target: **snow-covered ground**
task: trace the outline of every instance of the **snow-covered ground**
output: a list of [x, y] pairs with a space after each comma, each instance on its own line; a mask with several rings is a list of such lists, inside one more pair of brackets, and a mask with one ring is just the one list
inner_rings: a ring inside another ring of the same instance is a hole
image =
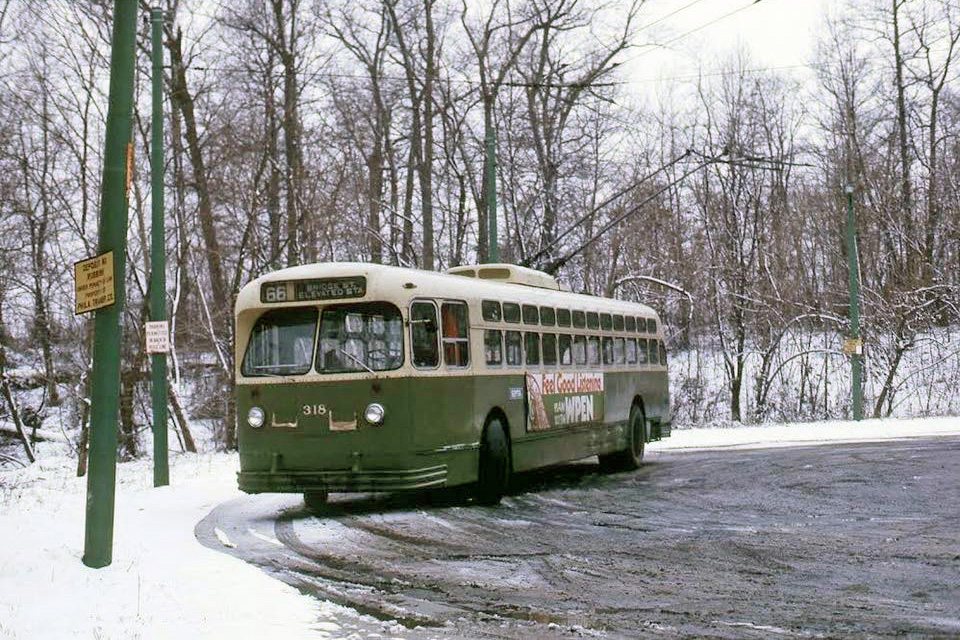
[[[0, 471], [0, 638], [42, 639], [223, 638], [236, 639], [345, 637], [344, 623], [359, 615], [336, 605], [316, 601], [235, 558], [204, 548], [194, 539], [194, 525], [218, 503], [241, 496], [235, 485], [236, 455], [180, 455], [172, 458], [171, 487], [152, 488], [151, 461], [119, 465], [112, 565], [94, 570], [82, 565], [85, 510], [86, 480], [75, 476], [75, 462], [49, 445], [40, 448], [40, 462], [28, 468]], [[649, 455], [655, 458], [661, 451], [720, 447], [775, 446], [960, 434], [960, 417], [903, 420], [876, 420], [753, 427], [675, 430], [670, 439], [650, 446]]]

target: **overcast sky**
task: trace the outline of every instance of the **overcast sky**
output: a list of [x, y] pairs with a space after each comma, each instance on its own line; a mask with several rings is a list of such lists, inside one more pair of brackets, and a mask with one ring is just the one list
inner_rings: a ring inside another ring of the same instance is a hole
[[661, 78], [695, 74], [700, 67], [710, 69], [742, 43], [751, 53], [757, 67], [795, 67], [810, 62], [815, 50], [816, 30], [829, 6], [840, 4], [840, 0], [703, 0], [651, 0], [644, 12], [649, 29], [641, 31], [638, 40], [642, 42], [653, 40], [667, 45], [654, 51], [642, 48], [630, 56], [630, 79], [639, 83]]

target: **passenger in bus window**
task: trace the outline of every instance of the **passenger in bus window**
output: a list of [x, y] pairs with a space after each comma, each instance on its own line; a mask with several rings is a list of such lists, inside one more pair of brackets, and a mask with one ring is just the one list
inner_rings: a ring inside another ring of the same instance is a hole
[[571, 365], [573, 361], [572, 354], [572, 340], [570, 335], [563, 334], [559, 336], [559, 355], [560, 364], [566, 366]]
[[613, 364], [613, 341], [611, 337], [603, 337], [602, 342], [602, 347], [603, 365], [609, 365]]
[[505, 342], [506, 358], [507, 364], [516, 366], [522, 364], [522, 354], [523, 348], [521, 334], [517, 331], [505, 331]]
[[442, 336], [444, 355], [444, 361], [448, 366], [465, 367], [469, 362], [468, 350], [469, 346], [467, 320], [467, 308], [464, 303], [454, 302], [446, 302], [441, 305], [442, 331]]
[[498, 330], [486, 330], [484, 333], [485, 354], [486, 364], [491, 365], [501, 365], [503, 361], [502, 344], [502, 333]]
[[600, 338], [597, 336], [589, 336], [587, 342], [587, 353], [588, 363], [591, 365], [600, 365]]
[[573, 348], [574, 362], [578, 365], [584, 365], [587, 363], [586, 342], [586, 337], [581, 335], [574, 336]]

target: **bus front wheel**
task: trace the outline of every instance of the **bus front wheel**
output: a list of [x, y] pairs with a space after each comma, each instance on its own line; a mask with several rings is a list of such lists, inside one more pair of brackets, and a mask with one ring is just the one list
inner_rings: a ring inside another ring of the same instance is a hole
[[628, 422], [627, 439], [627, 447], [621, 451], [599, 456], [600, 463], [603, 469], [611, 472], [636, 470], [641, 465], [644, 454], [645, 442], [645, 415], [643, 409], [635, 404], [631, 409]]
[[510, 476], [509, 446], [505, 430], [499, 419], [493, 418], [485, 429], [480, 449], [478, 476], [477, 503], [493, 506], [498, 504], [506, 491]]

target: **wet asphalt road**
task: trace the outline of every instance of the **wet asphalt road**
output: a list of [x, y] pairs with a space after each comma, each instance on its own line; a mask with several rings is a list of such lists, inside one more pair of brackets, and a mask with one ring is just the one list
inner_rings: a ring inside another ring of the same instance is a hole
[[342, 638], [383, 634], [406, 638], [869, 637], [960, 637], [960, 437], [943, 437], [868, 443], [726, 451], [650, 452], [641, 470], [606, 476], [589, 461], [515, 478], [514, 489], [498, 508], [476, 507], [451, 490], [407, 496], [334, 495], [326, 512], [311, 515], [296, 496], [249, 496], [220, 505], [196, 527], [197, 537], [208, 546], [240, 557], [304, 591], [367, 614], [342, 624]]

